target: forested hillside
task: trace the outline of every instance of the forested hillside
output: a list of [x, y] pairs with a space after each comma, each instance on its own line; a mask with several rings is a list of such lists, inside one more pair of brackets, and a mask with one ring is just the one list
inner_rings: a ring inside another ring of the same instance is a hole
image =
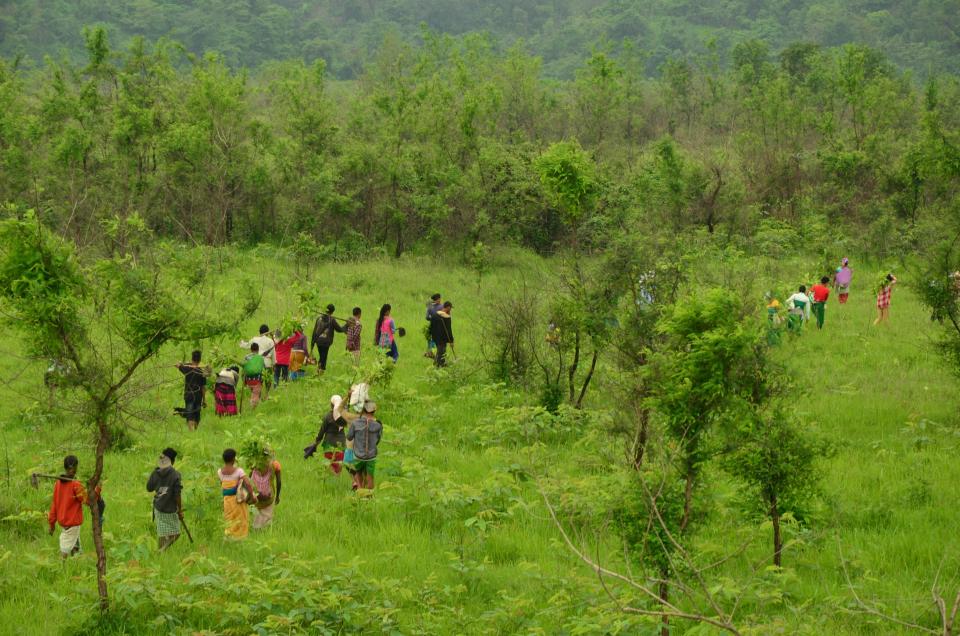
[[[0, 199], [19, 209], [34, 208], [46, 223], [84, 246], [99, 245], [112, 254], [140, 225], [167, 237], [207, 244], [298, 240], [301, 251], [384, 249], [395, 256], [411, 250], [450, 250], [480, 242], [518, 245], [549, 254], [564, 246], [590, 250], [629, 227], [647, 236], [665, 229], [678, 234], [708, 233], [733, 246], [757, 245], [773, 254], [791, 250], [798, 241], [839, 242], [881, 258], [904, 254], [938, 239], [960, 188], [960, 87], [955, 76], [937, 76], [919, 88], [878, 51], [857, 44], [828, 49], [800, 44], [775, 54], [759, 39], [738, 44], [727, 58], [717, 54], [669, 62], [658, 80], [641, 78], [642, 55], [630, 47], [585, 56], [571, 81], [544, 80], [540, 60], [518, 46], [499, 54], [482, 38], [426, 35], [419, 48], [389, 37], [357, 83], [330, 82], [323, 62], [276, 61], [251, 76], [213, 55], [189, 61], [175, 45], [138, 40], [125, 49], [113, 49], [104, 30], [87, 31], [85, 62], [50, 62], [37, 71], [16, 70], [12, 63], [0, 63]], [[568, 176], [585, 185], [574, 201], [561, 196]]]
[[254, 67], [272, 59], [325, 59], [335, 78], [357, 78], [387, 33], [400, 33], [413, 42], [422, 23], [441, 33], [489, 32], [504, 49], [522, 37], [533, 53], [543, 57], [546, 75], [569, 78], [599, 40], [628, 41], [647, 54], [645, 69], [652, 73], [668, 59], [702, 53], [708, 40], [714, 40], [722, 56], [740, 41], [761, 37], [777, 51], [800, 39], [830, 47], [855, 42], [878, 47], [897, 64], [925, 76], [932, 72], [960, 70], [960, 3], [956, 0], [923, 0], [908, 3], [891, 0], [778, 0], [764, 3], [754, 0], [655, 0], [643, 3], [620, 0], [488, 0], [484, 1], [434, 0], [206, 0], [198, 3], [179, 0], [5, 0], [0, 3], [0, 55], [26, 54], [35, 62], [64, 50], [76, 56], [82, 53], [81, 27], [97, 23], [107, 27], [119, 45], [136, 35], [177, 40], [195, 54], [217, 49], [231, 65]]

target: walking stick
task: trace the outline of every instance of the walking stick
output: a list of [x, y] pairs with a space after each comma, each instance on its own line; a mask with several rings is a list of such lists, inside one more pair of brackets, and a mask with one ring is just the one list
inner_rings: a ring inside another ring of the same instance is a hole
[[242, 414], [243, 403], [243, 399], [245, 384], [245, 378], [240, 383], [240, 397], [238, 405], [238, 415]]
[[180, 520], [183, 527], [187, 535], [190, 542], [194, 544], [194, 541], [189, 529], [184, 519], [181, 518]]

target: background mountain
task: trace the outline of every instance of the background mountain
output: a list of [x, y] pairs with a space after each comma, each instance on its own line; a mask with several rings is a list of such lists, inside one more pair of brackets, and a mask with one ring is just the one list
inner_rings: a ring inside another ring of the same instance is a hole
[[654, 73], [667, 58], [699, 53], [712, 39], [721, 58], [739, 41], [756, 38], [767, 40], [776, 51], [799, 39], [831, 47], [854, 41], [880, 49], [896, 63], [924, 77], [932, 72], [960, 71], [960, 0], [919, 0], [911, 3], [888, 0], [658, 0], [642, 2], [615, 0], [198, 0], [0, 0], [0, 56], [22, 55], [35, 64], [45, 56], [66, 53], [77, 59], [83, 52], [82, 26], [96, 24], [107, 27], [113, 44], [122, 46], [132, 36], [175, 39], [196, 54], [217, 49], [231, 65], [258, 66], [269, 60], [286, 58], [325, 59], [334, 76], [345, 79], [356, 77], [389, 31], [413, 41], [424, 24], [434, 31], [453, 34], [482, 31], [490, 33], [503, 48], [522, 37], [532, 52], [543, 58], [545, 75], [568, 78], [600, 40], [631, 41], [648, 55], [647, 70]]

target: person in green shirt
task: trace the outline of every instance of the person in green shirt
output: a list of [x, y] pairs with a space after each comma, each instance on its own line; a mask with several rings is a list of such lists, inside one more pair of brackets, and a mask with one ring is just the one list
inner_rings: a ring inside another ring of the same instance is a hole
[[259, 346], [255, 341], [249, 345], [251, 353], [247, 355], [244, 359], [242, 367], [244, 378], [244, 384], [250, 388], [251, 394], [250, 402], [251, 408], [255, 408], [260, 400], [263, 373], [265, 366], [264, 358], [259, 352]]

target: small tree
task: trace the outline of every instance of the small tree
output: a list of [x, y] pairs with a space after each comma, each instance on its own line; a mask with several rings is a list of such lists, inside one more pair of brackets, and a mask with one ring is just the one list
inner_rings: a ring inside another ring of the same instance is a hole
[[[221, 310], [212, 317], [199, 316], [196, 307], [228, 307], [228, 301], [212, 302], [204, 273], [193, 259], [178, 259], [176, 254], [164, 254], [165, 267], [161, 269], [157, 262], [135, 262], [125, 256], [97, 259], [89, 263], [80, 262], [72, 247], [51, 233], [29, 211], [19, 219], [7, 219], [0, 226], [0, 292], [19, 329], [30, 335], [27, 341], [37, 357], [56, 360], [66, 371], [62, 387], [76, 398], [82, 426], [93, 428], [95, 466], [86, 486], [92, 494], [103, 480], [104, 456], [116, 432], [122, 429], [125, 411], [138, 393], [134, 386], [146, 362], [157, 356], [165, 343], [198, 341], [232, 330], [259, 305], [251, 296], [232, 320]], [[93, 535], [97, 558], [97, 583], [101, 611], [108, 609], [105, 550], [99, 515], [92, 514]]]
[[779, 410], [750, 419], [742, 426], [738, 448], [728, 457], [728, 469], [735, 475], [743, 479], [762, 501], [766, 516], [772, 521], [773, 543], [773, 563], [779, 568], [782, 563], [783, 542], [781, 528], [781, 517], [789, 505], [799, 504], [811, 498], [815, 492], [818, 479], [815, 463], [823, 448], [809, 433], [804, 432], [786, 412]]

